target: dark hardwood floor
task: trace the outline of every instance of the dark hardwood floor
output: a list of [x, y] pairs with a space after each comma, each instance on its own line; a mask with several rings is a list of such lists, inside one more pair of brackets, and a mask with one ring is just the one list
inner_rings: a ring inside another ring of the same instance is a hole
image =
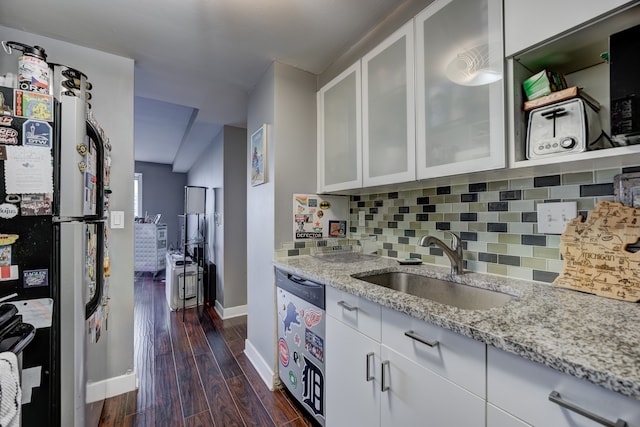
[[134, 335], [135, 367], [139, 382], [138, 390], [111, 398], [106, 400], [100, 423], [101, 427], [126, 426], [312, 426], [310, 422], [282, 390], [270, 392], [243, 352], [247, 330], [246, 316], [223, 320], [211, 308], [189, 309], [184, 312], [171, 312], [166, 301], [163, 277], [154, 279], [149, 273], [135, 277], [135, 330]]

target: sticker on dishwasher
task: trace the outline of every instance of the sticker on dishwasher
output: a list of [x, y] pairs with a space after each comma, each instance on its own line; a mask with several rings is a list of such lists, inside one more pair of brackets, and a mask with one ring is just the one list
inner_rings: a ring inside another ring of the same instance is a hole
[[284, 325], [285, 337], [287, 332], [292, 332], [291, 325], [300, 325], [298, 318], [298, 314], [296, 306], [290, 301], [286, 308], [286, 313], [284, 319], [283, 318]]
[[314, 309], [312, 308], [307, 308], [304, 314], [304, 321], [307, 328], [311, 328], [319, 323], [322, 319], [322, 312]]
[[280, 338], [279, 341], [279, 357], [281, 364], [286, 368], [289, 364], [289, 351], [288, 346], [284, 338]]
[[295, 390], [297, 387], [297, 378], [295, 374], [291, 369], [288, 374], [290, 384]]
[[305, 367], [302, 374], [303, 398], [303, 403], [311, 409], [315, 415], [319, 415], [324, 417], [324, 380], [322, 371], [308, 359], [304, 356]]
[[322, 363], [324, 359], [324, 343], [323, 339], [312, 331], [306, 328], [305, 333], [305, 350], [311, 354], [315, 357]]
[[297, 332], [294, 336], [294, 342], [299, 348], [301, 344], [301, 339], [299, 334]]

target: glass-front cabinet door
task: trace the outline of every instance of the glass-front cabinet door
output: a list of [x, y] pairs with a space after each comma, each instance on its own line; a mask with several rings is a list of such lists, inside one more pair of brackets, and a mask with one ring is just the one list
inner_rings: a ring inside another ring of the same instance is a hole
[[417, 178], [422, 179], [505, 167], [503, 64], [502, 0], [437, 0], [416, 16], [416, 146]]
[[322, 88], [317, 94], [318, 114], [318, 191], [323, 192], [357, 188], [362, 187], [362, 158], [361, 115], [361, 75], [360, 62], [358, 61]]
[[410, 21], [362, 58], [363, 170], [363, 187], [411, 181], [415, 179], [415, 115], [414, 92], [414, 40], [413, 21]]

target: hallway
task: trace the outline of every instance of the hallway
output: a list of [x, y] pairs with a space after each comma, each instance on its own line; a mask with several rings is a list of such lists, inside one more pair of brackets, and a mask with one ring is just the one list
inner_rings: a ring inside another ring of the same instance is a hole
[[246, 335], [246, 316], [225, 320], [220, 319], [214, 310], [200, 307], [201, 317], [195, 308], [186, 310], [183, 322], [182, 311], [171, 312], [165, 299], [164, 279], [160, 276], [155, 279], [150, 274], [140, 274], [135, 278], [135, 306], [134, 361], [139, 383], [139, 390], [106, 399], [99, 427], [130, 426], [310, 426], [310, 423], [282, 390], [270, 392], [243, 352]]

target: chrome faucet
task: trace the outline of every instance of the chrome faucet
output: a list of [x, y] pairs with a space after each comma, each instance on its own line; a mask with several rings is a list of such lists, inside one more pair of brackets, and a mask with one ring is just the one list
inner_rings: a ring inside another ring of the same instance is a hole
[[418, 241], [418, 245], [423, 247], [436, 246], [443, 250], [449, 259], [451, 264], [451, 275], [464, 274], [463, 259], [463, 252], [460, 237], [455, 233], [447, 231], [451, 236], [451, 247], [449, 247], [441, 240], [433, 236], [427, 235], [421, 237]]

